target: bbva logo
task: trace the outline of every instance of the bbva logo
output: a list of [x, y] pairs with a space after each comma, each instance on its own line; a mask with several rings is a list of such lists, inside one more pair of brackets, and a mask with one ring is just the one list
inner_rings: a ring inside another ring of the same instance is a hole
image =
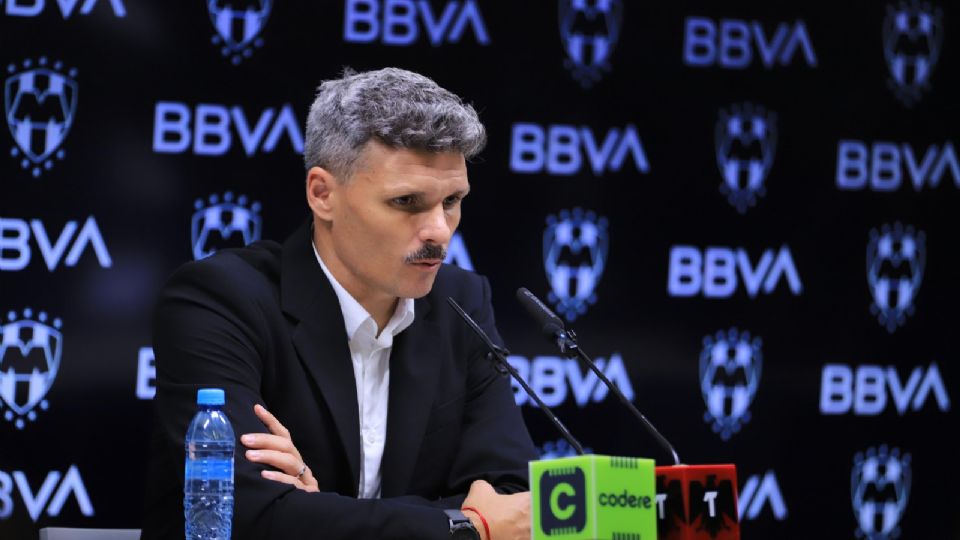
[[153, 150], [157, 153], [179, 154], [190, 150], [197, 155], [217, 156], [226, 154], [234, 145], [234, 136], [238, 137], [245, 154], [250, 157], [257, 153], [271, 153], [276, 149], [284, 135], [295, 153], [301, 154], [303, 150], [303, 139], [302, 128], [293, 111], [292, 105], [286, 104], [277, 109], [270, 107], [263, 110], [252, 124], [242, 107], [203, 103], [194, 107], [182, 102], [158, 101], [155, 108], [153, 136]]
[[885, 141], [872, 142], [853, 140], [842, 140], [838, 142], [836, 177], [836, 186], [842, 190], [860, 190], [868, 188], [872, 191], [885, 192], [895, 191], [908, 182], [917, 192], [925, 188], [936, 189], [946, 174], [953, 178], [954, 187], [960, 187], [960, 167], [952, 140], [945, 141], [942, 145], [932, 144], [922, 151], [915, 151], [910, 144]]
[[791, 24], [782, 22], [777, 25], [772, 35], [767, 34], [761, 22], [732, 19], [721, 19], [719, 23], [709, 18], [692, 16], [686, 18], [685, 25], [683, 58], [686, 65], [697, 67], [719, 66], [728, 69], [744, 69], [752, 65], [757, 57], [765, 69], [793, 64], [798, 57], [810, 67], [817, 67], [817, 58], [804, 21], [798, 20]]
[[356, 43], [370, 43], [379, 40], [386, 46], [409, 46], [417, 42], [423, 30], [432, 46], [436, 47], [449, 43], [459, 43], [470, 29], [477, 43], [489, 46], [490, 40], [483, 18], [475, 0], [446, 0], [441, 12], [435, 12], [432, 6], [438, 3], [424, 0], [345, 0], [344, 41]]
[[448, 264], [452, 264], [469, 271], [474, 271], [474, 267], [462, 235], [460, 232], [456, 232], [452, 237], [447, 248], [444, 263]]
[[596, 177], [608, 172], [619, 172], [630, 161], [638, 173], [649, 173], [650, 167], [637, 127], [629, 123], [623, 129], [615, 127], [608, 129], [605, 134], [596, 134], [589, 126], [555, 125], [542, 126], [532, 123], [519, 122], [512, 126], [510, 161], [511, 172], [534, 174], [546, 171], [550, 175], [567, 176], [580, 173], [586, 163]]
[[[64, 19], [68, 19], [75, 14], [84, 15], [90, 15], [99, 0], [4, 0], [4, 13], [9, 16], [24, 17], [38, 17], [49, 6], [57, 6], [57, 10]], [[126, 10], [123, 0], [108, 0], [110, 8], [115, 16], [121, 18], [126, 17]]]
[[138, 361], [136, 391], [137, 398], [143, 400], [150, 400], [154, 398], [156, 394], [156, 373], [155, 354], [152, 347], [141, 347], [138, 352]]
[[788, 509], [780, 486], [774, 471], [769, 470], [764, 473], [749, 476], [744, 482], [739, 495], [739, 516], [741, 520], [754, 520], [760, 518], [765, 508], [769, 508], [773, 518], [778, 521], [784, 521], [788, 516]]
[[926, 368], [915, 366], [906, 378], [902, 378], [895, 366], [865, 365], [853, 367], [842, 364], [826, 364], [822, 371], [820, 402], [820, 413], [827, 415], [840, 415], [852, 412], [860, 416], [876, 416], [887, 410], [891, 402], [900, 417], [910, 411], [921, 411], [931, 400], [942, 413], [950, 410], [950, 398], [936, 362]]
[[48, 270], [52, 272], [63, 262], [64, 266], [73, 267], [77, 265], [83, 254], [92, 250], [99, 265], [104, 268], [111, 268], [112, 259], [94, 216], [89, 216], [81, 226], [78, 220], [67, 221], [62, 230], [54, 236], [41, 219], [26, 220], [0, 217], [0, 271], [18, 271], [26, 269], [33, 257], [34, 249], [29, 242], [32, 238]]
[[72, 494], [82, 515], [86, 517], [93, 517], [95, 513], [92, 503], [79, 471], [76, 465], [70, 465], [65, 474], [55, 471], [50, 471], [40, 486], [34, 491], [26, 474], [22, 471], [14, 471], [10, 473], [0, 470], [0, 521], [11, 517], [15, 509], [14, 495], [18, 493], [32, 521], [36, 522], [44, 511], [51, 517], [58, 517]]
[[[521, 376], [549, 407], [561, 406], [568, 401], [568, 394], [572, 392], [574, 401], [578, 407], [583, 408], [592, 402], [599, 403], [605, 399], [609, 391], [592, 370], [582, 371], [579, 362], [575, 359], [567, 359], [551, 356], [538, 356], [530, 360], [523, 356], [509, 355], [508, 360]], [[600, 357], [595, 359], [598, 368], [628, 399], [633, 400], [634, 391], [620, 354], [615, 352], [607, 359]], [[515, 400], [518, 405], [528, 404], [528, 397], [518, 383], [512, 381]], [[531, 407], [536, 405], [530, 400]]]
[[802, 293], [803, 287], [789, 247], [783, 245], [779, 250], [765, 249], [755, 266], [746, 250], [742, 248], [709, 247], [702, 251], [694, 246], [679, 245], [671, 247], [667, 290], [670, 296], [689, 297], [702, 294], [709, 298], [729, 298], [737, 291], [741, 280], [749, 297], [754, 299], [759, 293], [772, 294], [784, 280], [789, 291], [796, 296]]

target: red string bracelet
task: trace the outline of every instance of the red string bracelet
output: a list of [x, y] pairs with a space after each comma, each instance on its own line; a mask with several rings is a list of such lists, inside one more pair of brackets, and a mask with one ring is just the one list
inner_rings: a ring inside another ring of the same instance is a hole
[[487, 522], [483, 515], [476, 509], [472, 507], [463, 507], [460, 511], [471, 511], [475, 513], [480, 519], [486, 534], [486, 540], [492, 540], [490, 533], [489, 527]]

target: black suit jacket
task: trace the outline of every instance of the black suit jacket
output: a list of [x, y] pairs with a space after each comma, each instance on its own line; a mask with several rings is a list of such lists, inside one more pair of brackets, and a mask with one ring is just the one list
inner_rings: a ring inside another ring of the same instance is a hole
[[390, 359], [389, 407], [381, 476], [382, 500], [358, 500], [360, 444], [357, 392], [342, 314], [335, 292], [314, 257], [309, 222], [282, 244], [261, 242], [185, 265], [176, 272], [162, 292], [156, 312], [154, 335], [157, 375], [156, 416], [149, 471], [143, 538], [183, 539], [183, 493], [184, 433], [194, 413], [197, 388], [209, 386], [226, 389], [226, 410], [237, 434], [267, 431], [253, 413], [253, 404], [262, 403], [291, 431], [294, 442], [320, 483], [321, 493], [308, 493], [260, 477], [263, 466], [248, 461], [237, 440], [233, 538], [438, 539], [450, 538], [444, 508], [458, 508], [473, 479], [485, 479], [503, 493], [527, 490], [526, 462], [537, 457], [508, 382], [493, 369], [483, 345], [444, 301], [451, 295], [497, 342], [488, 281], [454, 266], [441, 266], [431, 293], [415, 302], [415, 321], [395, 339]]

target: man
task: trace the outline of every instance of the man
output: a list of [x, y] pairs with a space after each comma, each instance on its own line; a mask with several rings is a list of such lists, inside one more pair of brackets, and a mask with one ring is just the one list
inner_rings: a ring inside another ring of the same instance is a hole
[[[183, 435], [194, 412], [197, 387], [224, 387], [227, 413], [239, 438], [237, 456], [233, 538], [418, 539], [476, 538], [530, 538], [526, 466], [536, 455], [509, 386], [486, 358], [486, 349], [445, 302], [451, 296], [498, 342], [487, 279], [442, 263], [445, 249], [460, 220], [461, 202], [470, 190], [464, 161], [481, 151], [486, 134], [473, 109], [426, 77], [398, 69], [382, 69], [323, 82], [311, 109], [305, 134], [306, 196], [313, 218], [282, 244], [261, 242], [183, 266], [165, 287], [157, 308], [154, 334], [158, 385], [157, 414], [143, 538], [182, 538]], [[265, 422], [273, 434], [263, 434]]]

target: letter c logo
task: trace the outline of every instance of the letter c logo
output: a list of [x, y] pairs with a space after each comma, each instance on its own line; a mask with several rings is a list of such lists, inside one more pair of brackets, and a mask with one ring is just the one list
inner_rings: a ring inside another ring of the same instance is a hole
[[559, 501], [560, 495], [565, 495], [572, 498], [576, 493], [574, 488], [570, 483], [564, 482], [555, 486], [550, 495], [550, 509], [552, 513], [558, 520], [563, 521], [570, 519], [576, 510], [576, 505], [571, 503], [561, 507]]

